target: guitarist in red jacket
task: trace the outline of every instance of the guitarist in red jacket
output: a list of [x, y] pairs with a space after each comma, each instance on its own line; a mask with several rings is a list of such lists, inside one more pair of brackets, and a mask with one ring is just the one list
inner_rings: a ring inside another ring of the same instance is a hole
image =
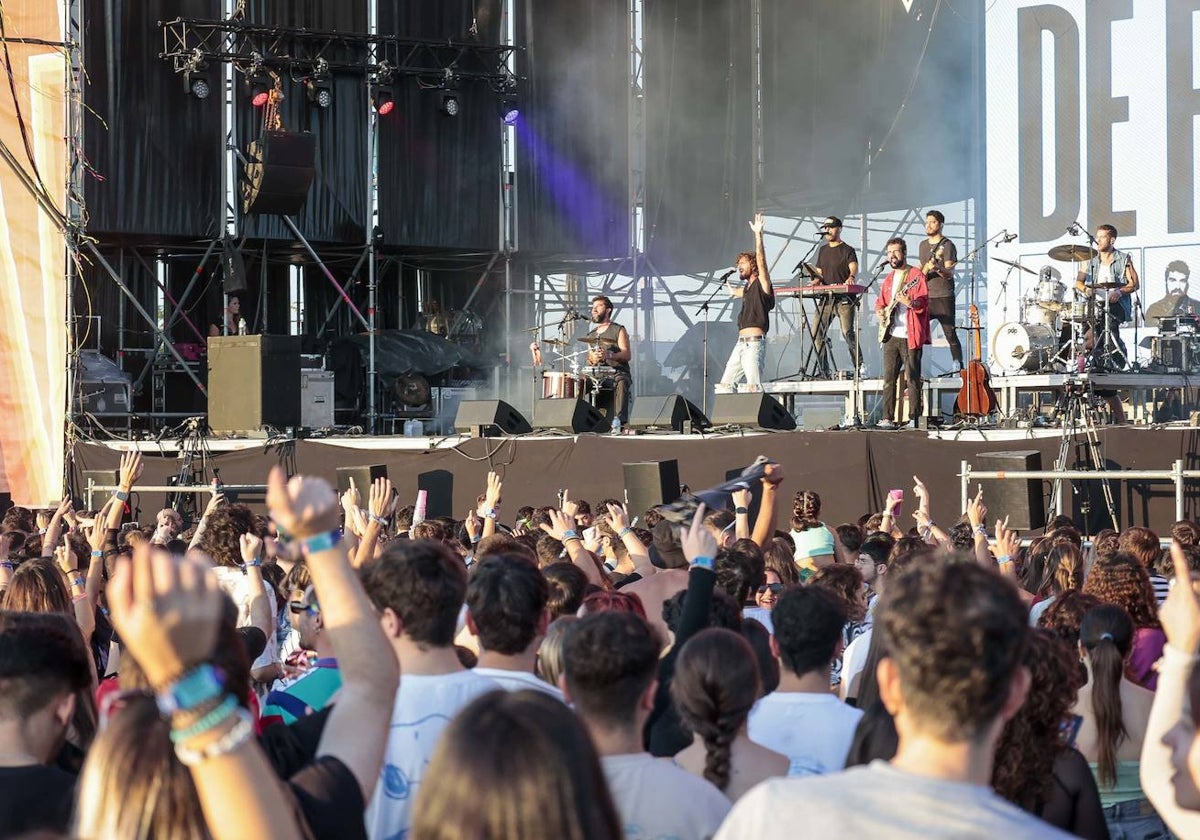
[[921, 365], [924, 344], [930, 344], [929, 301], [926, 278], [920, 269], [907, 264], [907, 243], [901, 238], [892, 238], [887, 242], [886, 255], [892, 271], [882, 282], [880, 293], [875, 304], [875, 312], [880, 324], [880, 338], [883, 350], [883, 419], [877, 424], [880, 429], [897, 429], [894, 414], [897, 380], [902, 367], [905, 372], [909, 391], [910, 427], [915, 427], [922, 410]]

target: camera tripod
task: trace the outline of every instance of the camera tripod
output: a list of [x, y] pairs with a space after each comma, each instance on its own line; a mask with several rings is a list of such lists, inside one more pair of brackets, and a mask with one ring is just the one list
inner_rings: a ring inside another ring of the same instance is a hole
[[[207, 475], [212, 454], [208, 445], [208, 429], [205, 417], [191, 417], [182, 422], [182, 434], [177, 442], [180, 464], [178, 472], [168, 478], [168, 483], [177, 486], [195, 486], [208, 484]], [[197, 494], [188, 492], [167, 494], [166, 506], [176, 510], [188, 524], [198, 521], [200, 513]], [[212, 467], [213, 479], [219, 482], [219, 469]]]
[[[1060, 473], [1068, 470], [1068, 460], [1073, 448], [1076, 452], [1074, 469], [1104, 471], [1105, 467], [1095, 421], [1094, 395], [1091, 382], [1070, 376], [1064, 383], [1064, 391], [1060, 405], [1056, 407], [1056, 414], [1061, 420], [1062, 436], [1054, 470]], [[1109, 479], [1105, 476], [1096, 479], [1100, 484], [1108, 516], [1114, 529], [1118, 529], [1115, 504]], [[1053, 511], [1059, 510], [1064, 478], [1056, 478], [1053, 483], [1050, 506]], [[1081, 503], [1081, 511], [1085, 516], [1085, 522], [1090, 511], [1090, 501], [1085, 498]], [[1072, 491], [1078, 493], [1078, 489], [1072, 480]]]

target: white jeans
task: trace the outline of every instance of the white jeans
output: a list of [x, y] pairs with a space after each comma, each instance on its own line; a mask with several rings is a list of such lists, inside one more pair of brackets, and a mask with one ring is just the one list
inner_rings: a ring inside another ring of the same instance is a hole
[[733, 393], [738, 391], [737, 383], [744, 375], [745, 383], [740, 390], [744, 392], [756, 392], [761, 390], [761, 371], [765, 355], [765, 347], [766, 341], [764, 337], [747, 340], [739, 338], [734, 347], [721, 379], [714, 387], [714, 393]]

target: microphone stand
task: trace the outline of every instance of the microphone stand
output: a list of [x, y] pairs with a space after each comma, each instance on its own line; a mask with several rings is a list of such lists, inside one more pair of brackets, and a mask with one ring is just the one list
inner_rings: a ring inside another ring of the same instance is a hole
[[702, 304], [697, 308], [697, 314], [702, 313], [704, 317], [702, 331], [702, 403], [704, 416], [709, 416], [708, 405], [708, 342], [709, 312], [710, 304], [718, 292], [724, 288], [727, 281], [718, 284], [714, 290]]
[[872, 288], [881, 275], [882, 269], [889, 266], [889, 262], [885, 261], [877, 266], [865, 288], [860, 294], [858, 302], [858, 310], [855, 327], [856, 335], [856, 346], [859, 360], [851, 359], [854, 371], [854, 390], [855, 394], [853, 428], [861, 428], [863, 424], [862, 416], [864, 411], [864, 402], [862, 392], [862, 380], [861, 369], [862, 347], [861, 328], [864, 316], [863, 307], [863, 302], [868, 296]]

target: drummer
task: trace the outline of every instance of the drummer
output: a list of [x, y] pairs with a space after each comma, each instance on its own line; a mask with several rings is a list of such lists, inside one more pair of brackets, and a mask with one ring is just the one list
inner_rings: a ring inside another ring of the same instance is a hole
[[582, 340], [592, 345], [587, 354], [588, 366], [594, 368], [610, 368], [611, 372], [601, 369], [597, 384], [596, 408], [610, 421], [616, 416], [622, 427], [628, 423], [632, 381], [629, 362], [632, 356], [627, 329], [612, 321], [613, 304], [607, 296], [600, 295], [593, 298], [591, 305], [591, 320], [595, 326]]

